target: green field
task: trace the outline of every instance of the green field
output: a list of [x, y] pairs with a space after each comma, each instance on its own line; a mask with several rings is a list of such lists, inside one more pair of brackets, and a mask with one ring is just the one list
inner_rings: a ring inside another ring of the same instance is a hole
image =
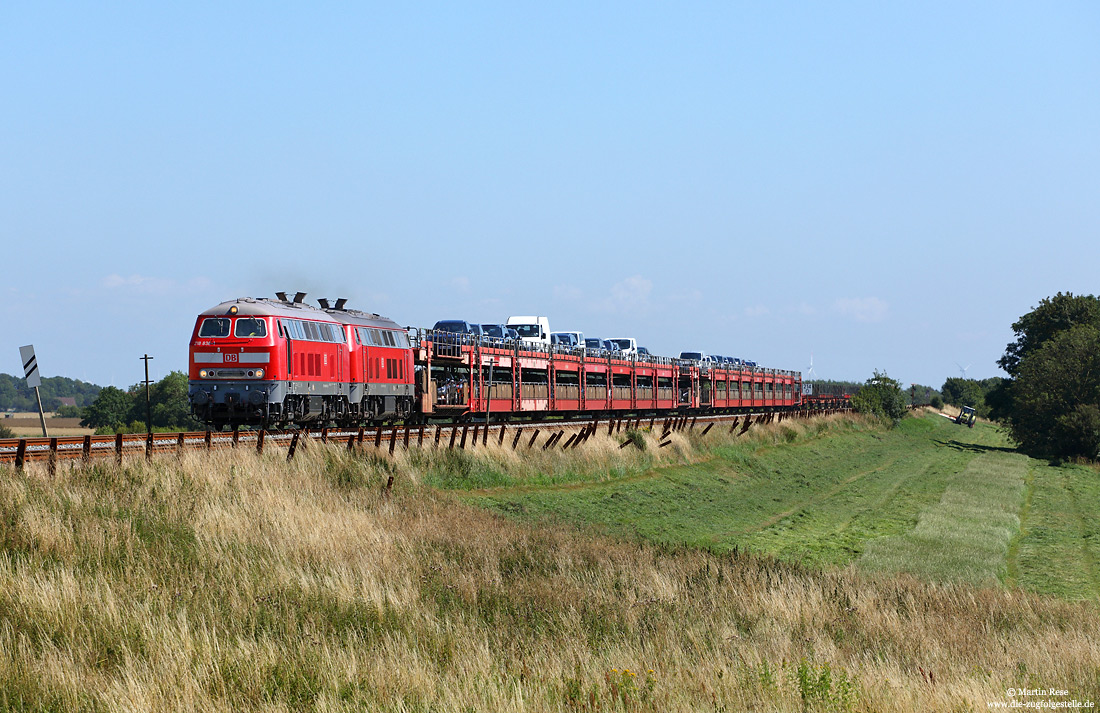
[[935, 414], [906, 420], [891, 432], [843, 422], [811, 435], [793, 432], [775, 442], [737, 441], [715, 447], [700, 463], [666, 466], [591, 480], [569, 478], [561, 482], [513, 482], [469, 492], [470, 500], [525, 520], [547, 518], [664, 544], [696, 546], [719, 552], [737, 549], [825, 567], [852, 565], [863, 571], [910, 573], [931, 580], [958, 580], [980, 585], [1001, 584], [1076, 599], [1097, 599], [1100, 593], [1097, 513], [1100, 509], [1100, 476], [1094, 468], [1074, 465], [1056, 466], [1015, 453], [998, 429], [985, 423], [967, 430]]

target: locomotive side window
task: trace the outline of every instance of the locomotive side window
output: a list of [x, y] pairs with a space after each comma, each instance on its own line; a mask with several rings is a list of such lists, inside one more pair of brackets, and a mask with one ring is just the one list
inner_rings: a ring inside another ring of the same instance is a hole
[[311, 341], [321, 341], [320, 332], [316, 323], [310, 322], [304, 322], [303, 325], [307, 339]]
[[199, 337], [212, 338], [229, 337], [230, 329], [230, 318], [205, 318], [199, 330]]
[[265, 321], [257, 318], [238, 318], [235, 323], [234, 334], [237, 337], [254, 337], [258, 338], [267, 336], [267, 330]]

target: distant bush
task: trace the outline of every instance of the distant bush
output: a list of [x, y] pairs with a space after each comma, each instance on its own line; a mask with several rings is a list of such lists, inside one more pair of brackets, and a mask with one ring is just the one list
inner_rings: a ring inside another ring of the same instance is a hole
[[874, 374], [851, 400], [852, 407], [858, 412], [873, 415], [882, 419], [892, 426], [897, 425], [905, 415], [907, 410], [905, 396], [901, 390], [899, 382], [891, 378], [884, 372], [880, 373], [876, 370]]
[[942, 410], [944, 406], [943, 399], [938, 395], [933, 395], [930, 401], [930, 405], [934, 408], [938, 410]]
[[82, 418], [83, 410], [79, 406], [71, 405], [61, 405], [56, 411], [56, 415], [61, 418]]

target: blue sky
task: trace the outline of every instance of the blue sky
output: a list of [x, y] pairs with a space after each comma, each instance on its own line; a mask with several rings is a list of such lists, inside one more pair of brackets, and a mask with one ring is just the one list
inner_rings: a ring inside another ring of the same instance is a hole
[[297, 4], [192, 2], [177, 4], [7, 2], [0, 5], [0, 232], [5, 259], [0, 371], [19, 373], [18, 345], [35, 343], [43, 372], [124, 386], [141, 380], [141, 354], [152, 353], [154, 377], [184, 366], [194, 315], [226, 298], [302, 290], [420, 326], [448, 317], [498, 323], [511, 314], [546, 314], [554, 329], [580, 329], [590, 336], [635, 336], [657, 354], [696, 348], [798, 370], [813, 362], [819, 377], [864, 380], [877, 367], [902, 381], [938, 385], [970, 363], [969, 376], [991, 377], [1017, 318], [1057, 290], [1096, 294], [1100, 228], [1100, 6], [1095, 3], [834, 3], [579, 3]]

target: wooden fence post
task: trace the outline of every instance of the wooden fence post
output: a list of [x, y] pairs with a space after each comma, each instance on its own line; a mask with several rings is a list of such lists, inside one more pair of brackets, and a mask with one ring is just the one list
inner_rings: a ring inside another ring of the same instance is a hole
[[536, 428], [530, 439], [528, 444], [528, 448], [533, 447], [539, 434], [540, 430]]
[[523, 428], [518, 426], [513, 440], [512, 446], [512, 450], [516, 449], [519, 441], [522, 434]]
[[288, 449], [287, 458], [287, 462], [290, 462], [294, 457], [297, 447], [299, 441], [300, 431], [295, 431], [292, 437], [291, 442]]
[[146, 461], [150, 461], [152, 457], [153, 447], [153, 436], [152, 432], [148, 432], [146, 439], [146, 443], [145, 454]]
[[91, 445], [92, 437], [89, 435], [85, 435], [83, 440], [82, 453], [82, 461], [86, 464], [90, 460], [91, 454]]
[[15, 466], [17, 470], [22, 470], [25, 464], [26, 450], [26, 439], [20, 439], [17, 448], [15, 462]]
[[256, 450], [258, 455], [262, 455], [264, 447], [264, 443], [266, 435], [266, 429], [262, 429], [258, 432], [257, 437]]
[[57, 459], [57, 438], [53, 436], [50, 440], [49, 449], [48, 473], [52, 477], [56, 475]]
[[116, 436], [115, 446], [116, 456], [116, 460], [117, 464], [121, 465], [123, 456], [123, 435], [119, 432]]

